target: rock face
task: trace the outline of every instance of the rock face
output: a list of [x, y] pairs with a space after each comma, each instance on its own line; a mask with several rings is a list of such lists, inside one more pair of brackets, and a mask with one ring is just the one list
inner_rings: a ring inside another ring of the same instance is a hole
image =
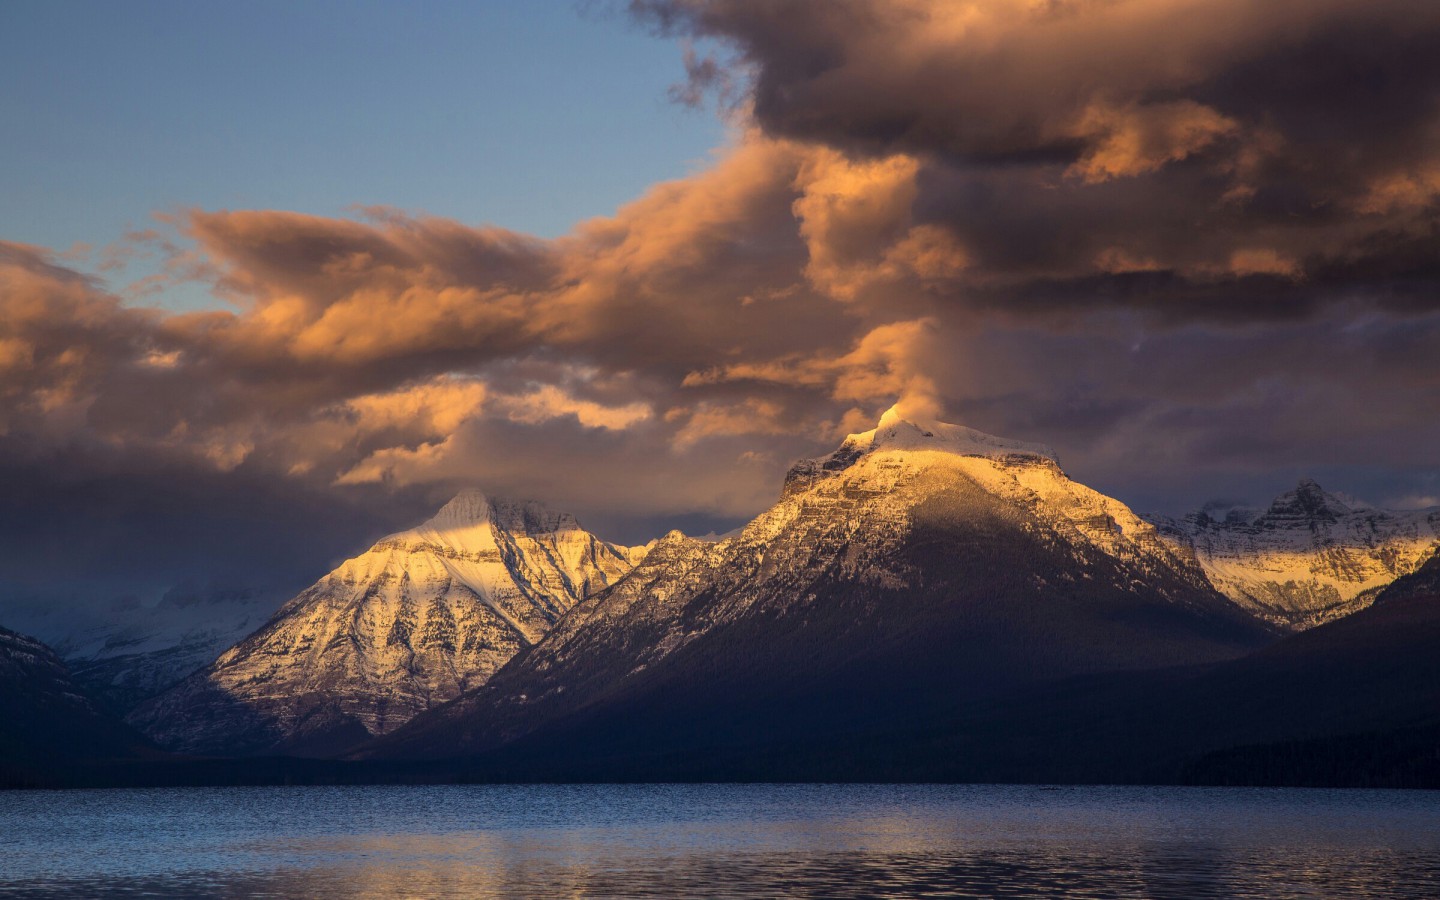
[[1385, 588], [1376, 599], [1375, 605], [1383, 607], [1388, 604], [1417, 601], [1427, 601], [1434, 605], [1436, 617], [1440, 619], [1440, 554], [1432, 556], [1411, 574], [1403, 576]]
[[1215, 587], [1238, 604], [1273, 623], [1292, 629], [1305, 629], [1364, 609], [1388, 583], [1415, 570], [1440, 546], [1440, 508], [1406, 512], [1379, 510], [1324, 491], [1317, 483], [1306, 478], [1294, 490], [1281, 495], [1263, 513], [1244, 509], [1204, 510], [1179, 520], [1155, 520], [1162, 534], [1193, 553]]
[[530, 503], [510, 503], [471, 492], [459, 495], [422, 526], [387, 537], [345, 563], [285, 605], [265, 626], [171, 690], [139, 706], [129, 719], [168, 749], [219, 754], [278, 752], [325, 754], [373, 735], [388, 733], [421, 711], [482, 684], [519, 650], [538, 641], [565, 611], [626, 575], [644, 549], [612, 546], [581, 529], [573, 517]]
[[51, 649], [34, 639], [0, 627], [0, 771], [8, 778], [17, 771], [46, 768], [60, 761], [108, 759], [133, 755], [144, 748], [143, 738], [95, 706], [74, 683], [65, 665]]
[[[576, 606], [543, 641], [511, 663], [485, 686], [427, 714], [365, 751], [372, 756], [448, 756], [528, 745], [536, 764], [553, 748], [561, 765], [573, 765], [575, 746], [585, 746], [585, 759], [689, 759], [720, 746], [837, 740], [894, 720], [936, 721], [958, 705], [1026, 684], [1083, 673], [1175, 665], [1235, 657], [1270, 640], [1270, 633], [1211, 588], [1195, 562], [1122, 504], [1070, 480], [1044, 447], [999, 439], [957, 426], [903, 421], [891, 411], [873, 431], [849, 436], [834, 454], [793, 466], [779, 502], [730, 539], [708, 544], [673, 533], [660, 540], [641, 564], [615, 586]], [[600, 767], [566, 772], [581, 777], [644, 777], [644, 769], [621, 771]]]

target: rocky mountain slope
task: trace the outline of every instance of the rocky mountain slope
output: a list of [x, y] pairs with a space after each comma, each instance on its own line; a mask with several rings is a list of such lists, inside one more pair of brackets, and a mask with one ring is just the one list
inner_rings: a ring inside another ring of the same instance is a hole
[[1214, 586], [1237, 603], [1269, 621], [1292, 629], [1303, 629], [1353, 613], [1372, 602], [1381, 589], [1400, 576], [1413, 572], [1440, 544], [1440, 508], [1403, 512], [1376, 509], [1325, 491], [1313, 480], [1305, 479], [1294, 490], [1281, 495], [1264, 512], [1240, 508], [1204, 510], [1181, 519], [1154, 519], [1159, 531], [1178, 546], [1192, 551]]
[[76, 686], [62, 660], [48, 647], [34, 639], [0, 627], [0, 777], [0, 783], [24, 778], [26, 771], [48, 769], [63, 761], [112, 759], [131, 756], [146, 750], [144, 739], [121, 722], [101, 710]]
[[581, 529], [573, 517], [532, 503], [512, 503], [469, 492], [459, 495], [422, 526], [384, 538], [366, 552], [348, 561], [285, 605], [265, 626], [173, 689], [138, 706], [129, 719], [167, 749], [220, 754], [269, 752], [326, 753], [373, 735], [387, 733], [420, 712], [482, 684], [519, 650], [537, 642], [564, 612], [626, 575], [644, 549], [612, 546]]
[[139, 703], [163, 691], [209, 663], [265, 623], [288, 597], [273, 591], [214, 590], [185, 585], [175, 587], [153, 604], [142, 604], [134, 598], [123, 598], [99, 607], [77, 609], [55, 603], [12, 606], [10, 620], [51, 647], [62, 657], [78, 685], [109, 710], [122, 716]]
[[617, 585], [577, 605], [543, 641], [505, 667], [485, 686], [423, 715], [365, 752], [372, 757], [433, 757], [492, 751], [508, 752], [531, 773], [564, 771], [566, 777], [643, 777], [648, 765], [749, 744], [831, 746], [867, 730], [935, 720], [965, 703], [1068, 675], [1197, 663], [1235, 657], [1268, 641], [1273, 635], [1212, 589], [1189, 554], [1176, 548], [1122, 504], [1070, 480], [1045, 447], [1000, 439], [958, 426], [904, 421], [891, 410], [870, 432], [852, 435], [831, 455], [792, 467], [779, 502], [730, 539], [706, 544], [672, 532]]

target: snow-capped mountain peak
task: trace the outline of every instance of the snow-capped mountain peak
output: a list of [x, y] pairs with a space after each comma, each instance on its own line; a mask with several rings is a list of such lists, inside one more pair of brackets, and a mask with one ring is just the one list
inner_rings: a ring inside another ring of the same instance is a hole
[[492, 525], [513, 533], [536, 534], [550, 534], [581, 529], [573, 514], [551, 510], [542, 503], [531, 500], [512, 501], [491, 497], [479, 490], [469, 489], [460, 492], [440, 509], [433, 517], [414, 530], [428, 534], [442, 534], [479, 526]]
[[461, 554], [470, 554], [494, 551], [506, 535], [536, 538], [547, 536], [559, 537], [584, 531], [573, 515], [552, 510], [536, 501], [512, 501], [491, 497], [478, 490], [466, 490], [458, 494], [429, 519], [417, 527], [393, 534], [381, 540], [377, 546], [399, 546], [409, 548], [431, 545]]
[[419, 526], [384, 537], [364, 553], [350, 559], [284, 606], [265, 626], [186, 681], [137, 708], [131, 719], [165, 745], [206, 752], [331, 747], [390, 730], [417, 713], [482, 683], [520, 649], [538, 641], [568, 609], [625, 576], [644, 553], [644, 548], [612, 545], [583, 530], [572, 516], [531, 501], [508, 501], [465, 490]]
[[939, 453], [965, 457], [976, 457], [999, 461], [1021, 459], [1045, 460], [1058, 466], [1058, 458], [1051, 448], [1043, 444], [998, 437], [964, 426], [903, 416], [894, 405], [881, 416], [876, 428], [847, 436], [838, 449], [826, 456], [799, 460], [786, 475], [785, 495], [808, 488], [817, 479], [846, 470], [863, 457], [886, 453]]
[[1311, 524], [1323, 522], [1333, 523], [1356, 511], [1343, 497], [1325, 491], [1312, 477], [1301, 478], [1295, 489], [1282, 494], [1275, 499], [1267, 511], [1257, 520], [1256, 524], [1273, 523], [1278, 525], [1291, 524]]
[[1054, 451], [1047, 445], [999, 437], [964, 426], [940, 422], [903, 418], [895, 406], [884, 412], [875, 429], [847, 438], [847, 443], [853, 441], [858, 445], [866, 445], [870, 452], [893, 450], [914, 450], [952, 453], [957, 455], [1001, 458], [1018, 455], [1044, 457], [1054, 462], [1058, 461]]
[[1401, 511], [1382, 510], [1345, 495], [1327, 491], [1311, 478], [1302, 478], [1295, 488], [1279, 495], [1263, 511], [1221, 504], [1208, 504], [1199, 512], [1180, 519], [1154, 518], [1163, 535], [1193, 551], [1214, 586], [1241, 606], [1273, 622], [1290, 628], [1306, 628], [1364, 609], [1389, 582], [1414, 570], [1440, 545], [1440, 509]]
[[[542, 640], [479, 689], [407, 726], [391, 745], [456, 755], [571, 716], [577, 719], [628, 704], [643, 717], [646, 696], [664, 696], [665, 716], [696, 714], [695, 731], [715, 730], [711, 722], [730, 722], [727, 712], [708, 719], [705, 704], [751, 693], [749, 702], [776, 705], [781, 691], [823, 689], [837, 692], [820, 707], [845, 715], [837, 696], [875, 691], [875, 678], [892, 678], [886, 703], [906, 703], [911, 696], [977, 696], [1002, 683], [1020, 683], [1042, 672], [1073, 674], [1218, 659], [1235, 655], [1266, 637], [1265, 631], [1213, 590], [1189, 553], [1178, 552], [1123, 504], [1069, 479], [1047, 448], [938, 422], [918, 422], [891, 409], [872, 430], [848, 436], [834, 453], [793, 465], [782, 498], [731, 537], [712, 543], [672, 532], [657, 542], [643, 561], [612, 586], [577, 603]], [[786, 702], [785, 725], [807, 714], [807, 702]]]
[[476, 489], [467, 489], [459, 492], [420, 527], [438, 530], [487, 523], [491, 516], [492, 501], [484, 492]]

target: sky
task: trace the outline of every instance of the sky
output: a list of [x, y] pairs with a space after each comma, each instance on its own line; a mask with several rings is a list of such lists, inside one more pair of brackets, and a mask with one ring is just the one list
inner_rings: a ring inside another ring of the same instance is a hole
[[640, 0], [584, 4], [193, 4], [7, 3], [0, 18], [0, 430], [0, 598], [83, 604], [124, 594], [152, 598], [175, 584], [301, 586], [381, 534], [412, 524], [462, 486], [553, 503], [608, 538], [637, 543], [671, 528], [724, 531], [772, 503], [787, 465], [872, 425], [885, 408], [1053, 446], [1069, 475], [1144, 512], [1184, 513], [1212, 500], [1263, 504], [1304, 476], [1382, 506], [1440, 505], [1440, 6], [1409, 0], [776, 0]]
[[[725, 134], [719, 118], [670, 103], [666, 89], [685, 75], [675, 40], [657, 40], [607, 6], [566, 0], [403, 3], [259, 0], [240, 4], [144, 1], [122, 4], [60, 0], [17, 0], [0, 10], [0, 115], [11, 137], [0, 144], [0, 167], [9, 174], [0, 189], [0, 236], [65, 252], [79, 244], [100, 251], [132, 232], [153, 227], [152, 214], [191, 209], [276, 208], [339, 217], [358, 206], [388, 206], [480, 224], [496, 223], [540, 237], [558, 237], [581, 219], [610, 213], [657, 180], [682, 176], [703, 164]], [[185, 309], [212, 302], [206, 291], [189, 289], [152, 294], [147, 301]], [[109, 271], [116, 289], [153, 272], [139, 258], [133, 271]], [[69, 260], [94, 267], [100, 255], [76, 253]]]

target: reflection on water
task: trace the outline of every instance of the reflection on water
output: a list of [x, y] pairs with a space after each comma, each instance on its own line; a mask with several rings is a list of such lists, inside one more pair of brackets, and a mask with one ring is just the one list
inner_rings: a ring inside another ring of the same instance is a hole
[[1385, 897], [1440, 897], [1440, 796], [1417, 792], [962, 786], [499, 786], [201, 789], [0, 793], [0, 896], [416, 897], [772, 896]]

